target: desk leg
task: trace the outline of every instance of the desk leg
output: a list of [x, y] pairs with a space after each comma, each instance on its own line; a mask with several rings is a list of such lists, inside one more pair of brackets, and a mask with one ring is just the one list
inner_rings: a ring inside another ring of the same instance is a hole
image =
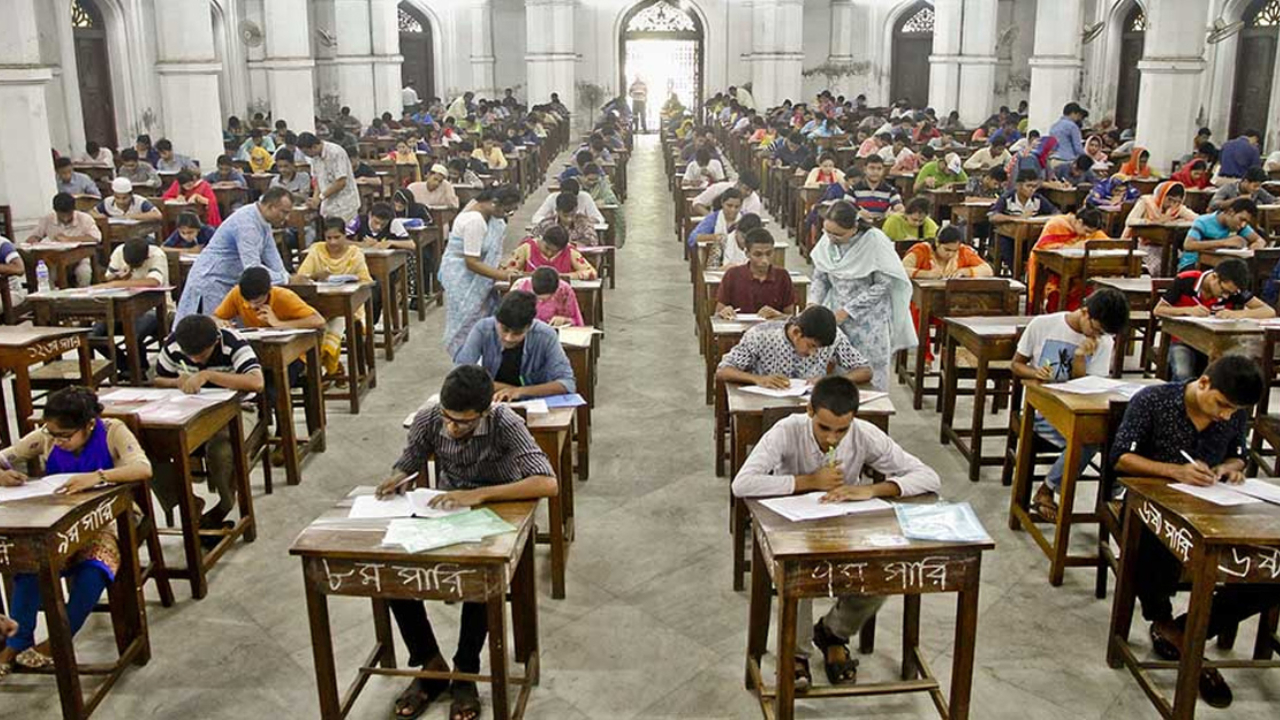
[[915, 372], [913, 392], [913, 408], [919, 411], [922, 407], [925, 380], [926, 360], [929, 347], [929, 326], [931, 317], [927, 301], [924, 307], [919, 307], [919, 321], [917, 329], [918, 343], [916, 350]]
[[1218, 566], [1218, 550], [1203, 545], [1192, 550], [1190, 566], [1192, 586], [1188, 604], [1181, 659], [1177, 677], [1172, 716], [1172, 720], [1193, 720], [1198, 696], [1199, 682]]
[[[116, 316], [114, 310], [115, 303], [107, 300], [105, 311], [105, 322], [107, 338], [107, 353], [112, 366], [110, 377], [113, 383], [119, 382], [121, 371], [117, 346], [115, 340]], [[130, 332], [125, 329], [126, 343], [128, 349], [128, 339]], [[137, 383], [137, 379], [131, 378], [131, 382]]]
[[397, 667], [394, 643], [391, 627], [391, 622], [387, 600], [380, 598], [372, 598], [371, 602], [375, 633], [375, 638], [379, 645], [381, 652], [377, 663], [384, 668], [393, 669]]
[[48, 627], [51, 655], [55, 663], [55, 671], [64, 719], [69, 720], [84, 718], [84, 701], [80, 684], [79, 669], [76, 661], [61, 583], [56, 563], [50, 563], [38, 573], [38, 584]]
[[230, 429], [237, 488], [239, 514], [242, 521], [247, 519], [248, 523], [243, 534], [245, 543], [253, 542], [256, 538], [256, 525], [252, 503], [252, 493], [250, 485], [250, 470], [247, 460], [247, 450], [242, 415], [238, 407], [236, 413], [232, 420]]
[[81, 382], [85, 387], [94, 388], [94, 381], [92, 367], [92, 350], [87, 339], [79, 345], [77, 349], [78, 362]]
[[403, 331], [404, 341], [408, 341], [410, 332], [409, 328], [410, 322], [410, 306], [409, 269], [407, 263], [399, 273], [400, 280], [398, 287], [400, 298], [398, 301], [399, 309], [399, 330]]
[[[564, 531], [565, 523], [564, 497], [566, 484], [572, 483], [572, 478], [560, 477], [558, 493], [549, 499], [548, 507], [552, 573], [552, 599], [563, 599], [565, 595], [565, 585], [566, 543]], [[559, 468], [558, 458], [553, 458], [551, 463], [554, 468]]]
[[320, 357], [318, 340], [307, 352], [307, 365], [306, 384], [304, 390], [304, 403], [308, 432], [308, 452], [322, 452], [326, 449], [325, 433], [326, 421], [321, 378], [323, 372]]
[[979, 563], [974, 563], [971, 567], [971, 571], [967, 576], [964, 588], [958, 593], [953, 665], [951, 676], [950, 713], [951, 720], [968, 720], [973, 676], [978, 614], [978, 600], [980, 569]]
[[[35, 430], [35, 426], [31, 419], [34, 413], [31, 382], [28, 365], [20, 364], [14, 368], [13, 390], [15, 407], [20, 438]], [[82, 347], [81, 352], [87, 352], [86, 348]]]
[[913, 680], [919, 675], [919, 669], [915, 655], [919, 647], [921, 596], [917, 594], [904, 594], [904, 600], [901, 679], [905, 681]]
[[1075, 440], [1075, 428], [1070, 428], [1071, 432], [1066, 435], [1067, 445], [1063, 455], [1064, 467], [1058, 512], [1055, 524], [1054, 551], [1050, 567], [1050, 584], [1056, 587], [1062, 585], [1068, 552], [1074, 504], [1075, 485], [1078, 478], [1078, 466], [1082, 451], [1081, 444]]
[[417, 309], [418, 318], [420, 322], [425, 321], [426, 315], [426, 299], [427, 295], [426, 286], [427, 275], [426, 270], [426, 255], [424, 246], [418, 245], [415, 250], [417, 270], [417, 289], [416, 293]]
[[[367, 322], [365, 328], [365, 340], [364, 351], [369, 383], [371, 389], [376, 387], [376, 340], [373, 322]], [[373, 319], [372, 302], [372, 296], [366, 304], [366, 319]]]
[[[497, 592], [488, 599], [487, 604], [489, 657], [493, 714], [494, 720], [510, 720], [508, 691], [508, 666], [506, 648], [505, 593]], [[501, 571], [496, 571], [491, 581], [501, 587]]]
[[748, 690], [755, 690], [752, 672], [750, 668], [753, 661], [758, 666], [766, 651], [770, 617], [771, 595], [772, 589], [762, 552], [758, 543], [753, 543], [753, 556], [752, 561], [748, 637], [748, 667], [745, 678], [745, 685]]
[[969, 479], [973, 482], [978, 482], [982, 465], [983, 438], [985, 415], [986, 388], [988, 377], [988, 360], [984, 357], [979, 357], [976, 373], [974, 392], [974, 404], [971, 434], [970, 438]]
[[589, 404], [578, 407], [576, 422], [578, 426], [577, 439], [578, 446], [577, 465], [579, 480], [585, 483], [589, 478], [589, 457], [590, 435], [591, 408]]
[[510, 591], [512, 602], [512, 618], [514, 653], [516, 661], [525, 665], [525, 674], [531, 686], [538, 683], [536, 659], [539, 653], [539, 645], [534, 540], [531, 536], [521, 553], [521, 557], [512, 577]]
[[117, 574], [117, 587], [115, 593], [108, 587], [108, 597], [113, 613], [113, 620], [118, 652], [123, 656], [135, 640], [141, 639], [142, 645], [134, 664], [145, 665], [150, 659], [150, 647], [143, 604], [143, 580], [140, 567], [139, 547], [140, 541], [132, 512], [126, 512], [116, 517], [116, 527], [120, 557], [120, 564]]
[[777, 591], [779, 599], [776, 656], [777, 677], [776, 681], [775, 720], [793, 720], [794, 714], [795, 684], [795, 656], [794, 651], [797, 634], [797, 598], [790, 594], [784, 576], [780, 576]]
[[[288, 365], [285, 361], [283, 354], [278, 352], [273, 354], [276, 361], [275, 372], [277, 382], [274, 413], [281, 449], [284, 456], [287, 484], [296, 485], [300, 483], [300, 462], [293, 416], [292, 394], [289, 385]], [[317, 366], [312, 365], [307, 368], [313, 375]], [[264, 417], [263, 422], [267, 421]]]
[[[131, 382], [134, 385], [142, 385], [144, 381], [141, 368], [141, 344], [135, 331], [136, 315], [135, 309], [132, 302], [124, 302], [120, 310], [119, 317], [120, 326], [123, 332]], [[108, 325], [108, 336], [113, 338], [114, 326]]]
[[383, 318], [383, 336], [385, 356], [388, 362], [394, 361], [395, 354], [394, 345], [397, 323], [399, 318], [396, 300], [397, 294], [396, 290], [393, 286], [395, 282], [395, 273], [390, 271], [384, 281], [380, 285], [380, 291], [382, 296]]
[[203, 558], [204, 553], [200, 541], [199, 531], [200, 517], [197, 507], [193, 484], [191, 458], [179, 447], [173, 459], [177, 466], [176, 470], [182, 479], [184, 496], [180, 502], [179, 510], [183, 529], [183, 537], [184, 551], [193, 598], [202, 600], [207, 594], [207, 580], [205, 576]]
[[1121, 537], [1118, 539], [1121, 551], [1108, 638], [1107, 663], [1112, 669], [1122, 667], [1124, 656], [1121, 650], [1121, 643], [1127, 644], [1132, 622], [1135, 605], [1138, 570], [1136, 562], [1129, 562], [1130, 558], [1136, 558], [1138, 546], [1145, 527], [1130, 509], [1126, 500]]
[[952, 426], [955, 412], [956, 394], [958, 388], [957, 371], [955, 365], [956, 361], [957, 343], [952, 334], [947, 332], [942, 369], [944, 386], [942, 393], [942, 410], [940, 426], [940, 443], [944, 445], [949, 443], [948, 431]]
[[346, 371], [351, 415], [359, 414], [359, 394], [361, 382], [365, 376], [364, 357], [365, 351], [364, 347], [366, 329], [372, 325], [372, 315], [367, 305], [365, 319], [362, 324], [356, 325], [355, 314], [348, 305], [344, 311], [347, 336], [347, 366]]
[[1013, 485], [1011, 493], [1011, 503], [1008, 521], [1009, 528], [1016, 531], [1023, 527], [1015, 509], [1018, 508], [1028, 511], [1031, 494], [1032, 465], [1034, 457], [1034, 417], [1036, 410], [1029, 402], [1024, 402], [1019, 422], [1018, 441], [1014, 471]]
[[306, 599], [320, 707], [320, 716], [325, 720], [340, 720], [341, 716], [336, 671], [327, 601], [327, 597], [314, 588], [310, 581], [305, 582]]
[[432, 278], [432, 289], [435, 296], [435, 304], [439, 307], [443, 305], [443, 291], [439, 286], [435, 274], [439, 272], [443, 253], [442, 243], [447, 241], [447, 236], [439, 242], [433, 242], [432, 246], [433, 264], [432, 269], [433, 273]]

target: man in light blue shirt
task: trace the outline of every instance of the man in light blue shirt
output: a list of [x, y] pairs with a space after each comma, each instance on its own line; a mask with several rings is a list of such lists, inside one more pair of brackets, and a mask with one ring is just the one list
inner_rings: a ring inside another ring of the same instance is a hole
[[479, 363], [494, 380], [494, 401], [513, 401], [575, 392], [576, 384], [572, 367], [560, 344], [558, 332], [549, 325], [536, 319], [537, 298], [529, 292], [513, 291], [506, 295], [493, 316], [481, 320], [471, 330], [463, 346], [453, 358], [456, 365], [466, 365]]
[[1050, 128], [1050, 135], [1058, 142], [1052, 158], [1059, 163], [1072, 163], [1080, 155], [1084, 153], [1083, 139], [1080, 124], [1088, 115], [1088, 111], [1083, 108], [1075, 102], [1070, 102], [1063, 108], [1063, 116]]
[[62, 157], [55, 161], [56, 183], [58, 192], [73, 195], [87, 195], [95, 197], [101, 197], [101, 192], [97, 185], [88, 175], [75, 171], [71, 159], [67, 157]]
[[211, 313], [238, 282], [245, 269], [262, 265], [269, 271], [273, 286], [288, 283], [288, 276], [273, 237], [272, 226], [283, 226], [292, 208], [292, 197], [287, 189], [272, 186], [257, 203], [244, 206], [225, 219], [216, 231], [206, 247], [197, 257], [188, 277], [177, 310], [176, 321], [188, 315]]

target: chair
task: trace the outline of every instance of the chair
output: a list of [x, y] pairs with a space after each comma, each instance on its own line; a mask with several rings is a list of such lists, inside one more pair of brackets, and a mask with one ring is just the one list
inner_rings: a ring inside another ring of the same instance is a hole
[[1271, 391], [1280, 385], [1280, 378], [1277, 378], [1277, 365], [1274, 355], [1280, 340], [1280, 328], [1265, 328], [1264, 333], [1264, 340], [1262, 352], [1262, 372], [1267, 385], [1257, 406], [1254, 424], [1254, 435], [1251, 443], [1249, 457], [1249, 471], [1252, 476], [1260, 469], [1264, 470], [1266, 475], [1274, 477], [1280, 474], [1280, 416], [1269, 411]]
[[[1005, 278], [953, 278], [946, 281], [941, 303], [938, 307], [945, 309], [945, 317], [980, 317], [1017, 315], [1018, 296]], [[920, 378], [915, 377], [914, 369], [906, 360], [906, 352], [899, 353], [898, 370], [901, 380], [914, 392], [917, 382], [921, 387], [919, 396], [937, 395], [940, 399], [942, 390], [941, 369], [934, 371], [926, 370]], [[917, 348], [915, 352], [928, 352], [935, 344], [940, 348], [945, 347], [945, 327], [940, 316], [934, 316], [938, 322], [925, 330], [926, 345]], [[939, 378], [938, 386], [933, 388], [926, 387], [926, 382], [929, 377]]]
[[1280, 257], [1280, 248], [1262, 248], [1254, 251], [1253, 256], [1246, 260], [1250, 271], [1251, 287], [1255, 293], [1261, 294], [1267, 283], [1271, 280], [1272, 274]]
[[1166, 360], [1163, 356], [1157, 357], [1156, 337], [1161, 327], [1160, 318], [1154, 314], [1154, 309], [1159, 302], [1174, 282], [1174, 278], [1157, 278], [1152, 280], [1152, 288], [1148, 300], [1148, 305], [1150, 309], [1147, 313], [1145, 329], [1143, 333], [1141, 352], [1141, 362], [1144, 377], [1158, 376], [1165, 377], [1163, 367]]

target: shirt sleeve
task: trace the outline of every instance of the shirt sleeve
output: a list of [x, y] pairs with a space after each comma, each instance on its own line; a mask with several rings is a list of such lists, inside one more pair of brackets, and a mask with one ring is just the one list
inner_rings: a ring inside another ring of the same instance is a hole
[[235, 319], [239, 316], [238, 303], [240, 296], [238, 287], [233, 287], [231, 291], [225, 296], [213, 313], [214, 317], [220, 319], [229, 321]]
[[482, 256], [484, 240], [487, 233], [487, 225], [483, 222], [482, 217], [478, 215], [468, 219], [459, 229], [459, 233], [463, 240], [463, 254], [468, 257], [478, 258]]
[[[524, 422], [513, 413], [499, 420], [498, 433], [499, 441], [502, 442], [505, 460], [515, 465], [521, 480], [536, 476], [546, 476], [555, 477], [556, 473], [549, 460], [533, 438]], [[564, 478], [562, 482], [572, 482], [570, 478]]]
[[576, 380], [571, 364], [558, 339], [558, 333], [552, 332], [549, 336], [548, 345], [544, 355], [543, 382], [559, 382], [564, 386], [567, 393], [576, 393]]
[[479, 363], [483, 357], [484, 336], [489, 327], [488, 323], [482, 321], [472, 326], [462, 346], [453, 357], [454, 365], [470, 365]]
[[416, 415], [408, 435], [408, 441], [400, 457], [393, 465], [394, 469], [407, 474], [417, 473], [423, 470], [427, 460], [435, 451], [435, 443], [434, 439], [439, 429], [438, 412], [428, 409], [420, 412]]
[[1164, 294], [1163, 299], [1167, 304], [1176, 306], [1183, 297], [1194, 293], [1194, 288], [1196, 280], [1192, 278], [1177, 278], [1171, 284]]
[[113, 274], [126, 274], [131, 270], [123, 258], [123, 244], [112, 251], [108, 264], [108, 273]]
[[317, 310], [302, 299], [299, 295], [285, 288], [274, 288], [271, 293], [271, 305], [273, 310], [281, 320], [290, 321], [303, 319], [318, 314]]
[[170, 348], [172, 342], [172, 338], [168, 338], [163, 343], [156, 367], [157, 375], [161, 377], [176, 378], [180, 376], [181, 366], [178, 360], [173, 354]]
[[779, 423], [766, 432], [750, 453], [732, 482], [732, 493], [737, 497], [777, 496], [794, 494], [795, 490], [795, 475], [774, 474], [776, 470], [781, 464], [788, 445], [787, 427], [785, 423]]
[[910, 496], [938, 492], [940, 488], [940, 478], [936, 472], [917, 458], [904, 450], [879, 428], [865, 421], [856, 421], [859, 442], [865, 443], [865, 464], [884, 475], [888, 482], [892, 482], [898, 486], [902, 496]]
[[151, 462], [137, 439], [123, 422], [104, 420], [107, 426], [107, 443], [117, 468], [134, 466], [151, 468]]
[[862, 368], [869, 367], [870, 363], [866, 356], [848, 340], [844, 333], [839, 332], [835, 344], [834, 359], [839, 370], [846, 373]]
[[1159, 386], [1153, 386], [1150, 390], [1141, 391], [1134, 396], [1126, 409], [1112, 445], [1110, 462], [1113, 466], [1125, 453], [1138, 453], [1145, 440], [1152, 433], [1154, 417], [1152, 411], [1154, 403], [1150, 400]]

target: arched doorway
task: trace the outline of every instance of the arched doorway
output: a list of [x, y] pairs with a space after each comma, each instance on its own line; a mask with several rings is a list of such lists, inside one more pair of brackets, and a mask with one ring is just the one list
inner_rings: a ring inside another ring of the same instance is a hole
[[649, 90], [646, 114], [647, 128], [658, 127], [660, 111], [670, 93], [674, 92], [685, 107], [692, 108], [700, 105], [703, 95], [703, 75], [702, 68], [705, 36], [701, 20], [694, 11], [682, 9], [668, 0], [647, 0], [634, 5], [621, 22], [620, 51], [621, 62], [619, 82], [620, 93], [626, 95], [635, 78], [640, 77]]
[[1136, 122], [1141, 75], [1138, 65], [1144, 54], [1146, 23], [1145, 14], [1141, 6], [1135, 2], [1125, 16], [1121, 32], [1121, 43], [1115, 119], [1117, 126], [1121, 128], [1133, 128]]
[[403, 57], [402, 70], [402, 87], [412, 80], [417, 93], [423, 104], [435, 96], [434, 77], [433, 41], [430, 23], [422, 12], [408, 3], [400, 2], [398, 10], [398, 21], [400, 33], [400, 53]]
[[115, 116], [111, 83], [111, 72], [108, 54], [106, 26], [102, 14], [93, 0], [72, 0], [73, 39], [82, 112], [86, 140], [95, 141], [107, 147], [114, 147], [117, 143]]
[[1255, 0], [1242, 15], [1245, 27], [1240, 36], [1237, 53], [1235, 78], [1230, 120], [1230, 136], [1234, 137], [1249, 128], [1266, 134], [1280, 30], [1280, 0]]
[[[935, 15], [931, 3], [919, 2], [901, 14], [894, 28], [893, 39], [890, 91], [890, 101], [907, 100], [912, 108], [924, 108], [928, 103], [930, 72], [929, 56], [932, 52]], [[938, 108], [938, 112], [948, 112], [949, 109]]]

